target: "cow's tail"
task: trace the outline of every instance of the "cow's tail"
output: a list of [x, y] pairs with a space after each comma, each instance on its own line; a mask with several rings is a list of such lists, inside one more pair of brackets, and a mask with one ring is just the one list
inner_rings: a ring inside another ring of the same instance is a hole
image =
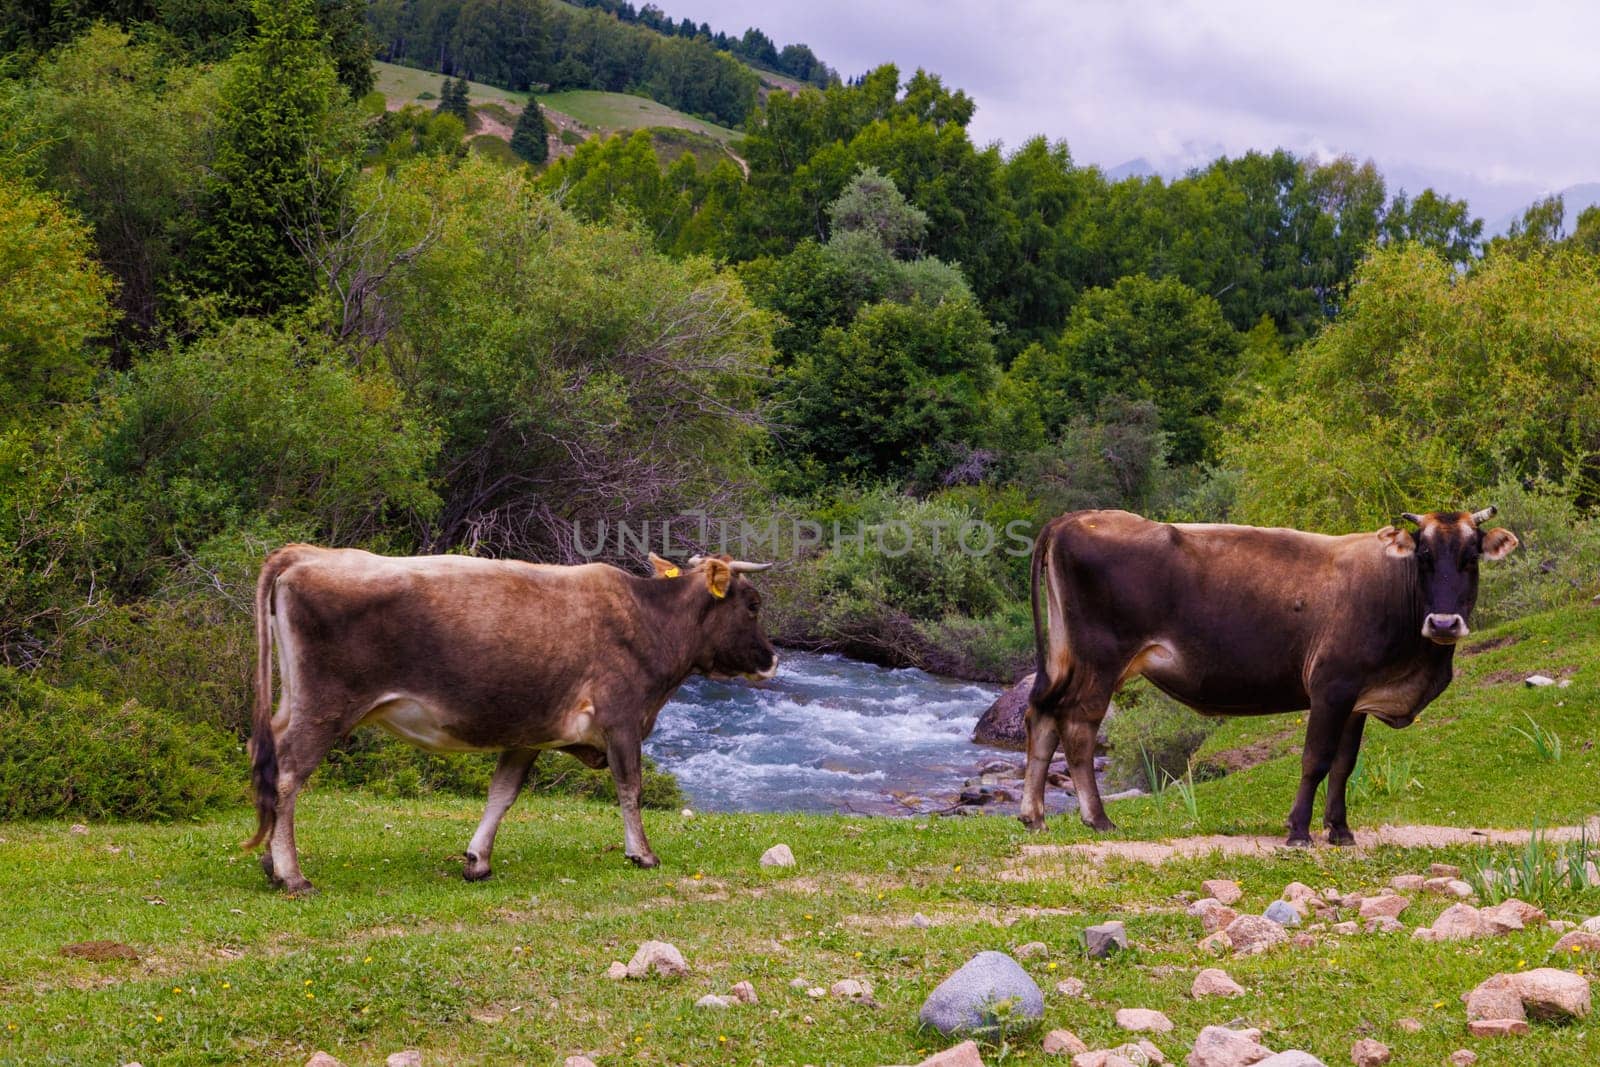
[[1051, 544], [1054, 522], [1047, 522], [1037, 538], [1031, 560], [1030, 599], [1036, 649], [1035, 679], [1030, 696], [1030, 703], [1037, 707], [1050, 689], [1048, 636], [1046, 631], [1047, 621], [1041, 610], [1039, 596], [1042, 575], [1048, 583], [1049, 577], [1044, 573]]
[[256, 635], [256, 667], [254, 681], [252, 732], [249, 748], [252, 759], [252, 780], [258, 824], [254, 835], [240, 847], [252, 851], [271, 834], [276, 822], [278, 769], [276, 747], [272, 724], [273, 601], [277, 578], [290, 561], [289, 554], [279, 549], [267, 557], [259, 577], [254, 602], [254, 620]]

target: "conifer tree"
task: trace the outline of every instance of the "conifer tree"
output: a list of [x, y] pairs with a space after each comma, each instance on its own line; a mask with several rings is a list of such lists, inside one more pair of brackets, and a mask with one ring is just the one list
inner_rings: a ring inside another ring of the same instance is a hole
[[511, 150], [526, 162], [537, 165], [545, 162], [548, 158], [547, 124], [537, 100], [531, 96], [519, 118], [510, 142]]

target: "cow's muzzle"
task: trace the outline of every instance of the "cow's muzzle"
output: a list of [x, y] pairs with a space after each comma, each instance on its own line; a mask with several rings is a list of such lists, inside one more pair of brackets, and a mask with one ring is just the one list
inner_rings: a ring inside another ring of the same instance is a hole
[[770, 666], [764, 671], [748, 673], [744, 676], [749, 680], [754, 681], [767, 681], [772, 679], [777, 673], [779, 665], [779, 658], [774, 654]]
[[1468, 635], [1470, 631], [1464, 618], [1458, 614], [1432, 613], [1426, 616], [1422, 629], [1422, 635], [1435, 643], [1449, 645], [1457, 642]]

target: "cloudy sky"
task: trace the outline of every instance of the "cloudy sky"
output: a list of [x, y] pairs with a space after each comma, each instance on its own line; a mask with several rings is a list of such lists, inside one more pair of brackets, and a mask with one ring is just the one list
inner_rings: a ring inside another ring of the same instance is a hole
[[1545, 192], [1600, 178], [1600, 4], [1538, 0], [1308, 3], [1229, 0], [803, 0], [656, 0], [670, 15], [692, 17], [734, 34], [756, 24], [780, 44], [803, 41], [846, 76], [892, 60], [906, 73], [923, 65], [976, 98], [975, 139], [1014, 146], [1036, 133], [1067, 140], [1076, 161], [1111, 167], [1141, 157], [1168, 175], [1226, 153], [1282, 146], [1298, 153], [1349, 154], [1376, 160], [1394, 188], [1432, 186], [1469, 199], [1478, 214], [1493, 220]]

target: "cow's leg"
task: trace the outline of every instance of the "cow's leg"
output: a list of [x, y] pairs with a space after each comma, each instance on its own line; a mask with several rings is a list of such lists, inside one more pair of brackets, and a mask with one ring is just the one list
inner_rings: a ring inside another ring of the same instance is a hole
[[1029, 830], [1038, 831], [1045, 828], [1045, 809], [1044, 800], [1048, 768], [1060, 743], [1060, 732], [1056, 714], [1042, 712], [1030, 701], [1025, 716], [1027, 751], [1023, 793], [1018, 818]]
[[1102, 701], [1094, 706], [1099, 709], [1091, 714], [1088, 708], [1083, 706], [1067, 714], [1064, 747], [1070, 776], [1074, 786], [1081, 820], [1088, 826], [1098, 831], [1112, 831], [1116, 827], [1106, 815], [1099, 795], [1094, 766], [1095, 749], [1100, 726], [1106, 713], [1107, 701]]
[[1316, 792], [1333, 766], [1346, 725], [1351, 715], [1351, 701], [1333, 701], [1314, 697], [1309, 715], [1302, 757], [1302, 775], [1295, 801], [1287, 820], [1287, 844], [1291, 846], [1307, 846], [1311, 844], [1309, 825]]
[[272, 883], [295, 895], [307, 894], [314, 889], [299, 868], [294, 825], [296, 798], [306, 779], [319, 764], [338, 737], [338, 731], [316, 724], [310, 715], [301, 713], [291, 716], [288, 726], [277, 739], [278, 774], [276, 819], [270, 840], [268, 856], [263, 858], [263, 867]]
[[641, 741], [636, 735], [618, 735], [607, 738], [607, 758], [614, 777], [624, 824], [625, 838], [625, 856], [640, 868], [655, 868], [661, 863], [651, 849], [645, 836], [640, 809], [640, 800], [642, 789], [642, 764]]
[[1361, 744], [1363, 731], [1367, 718], [1366, 714], [1352, 714], [1345, 725], [1337, 754], [1329, 774], [1326, 794], [1324, 823], [1328, 829], [1328, 841], [1335, 845], [1353, 845], [1356, 841], [1346, 822], [1346, 786], [1356, 764]]
[[539, 753], [536, 749], [516, 748], [502, 752], [489, 785], [486, 811], [469, 844], [465, 859], [464, 876], [467, 881], [481, 881], [491, 876], [491, 855], [498, 827], [504, 815], [518, 796]]

